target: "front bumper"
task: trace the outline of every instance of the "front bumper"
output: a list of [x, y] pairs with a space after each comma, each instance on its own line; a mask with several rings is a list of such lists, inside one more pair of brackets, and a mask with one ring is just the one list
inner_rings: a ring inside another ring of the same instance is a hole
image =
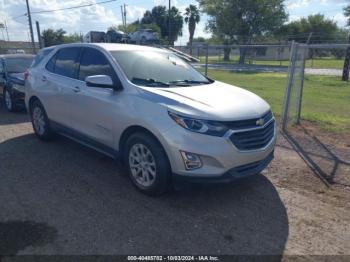
[[[274, 126], [273, 136], [271, 140], [262, 148], [254, 150], [249, 150], [243, 151], [238, 149], [231, 140], [229, 136], [219, 137], [205, 135], [191, 132], [179, 126], [175, 127], [162, 134], [161, 142], [169, 158], [172, 170], [176, 177], [180, 177], [199, 180], [208, 180], [214, 181], [215, 179], [223, 181], [236, 179], [237, 177], [241, 177], [260, 173], [270, 163], [273, 158], [273, 154], [276, 138], [276, 129]], [[181, 151], [195, 154], [199, 156], [202, 163], [202, 167], [191, 170], [186, 170], [184, 161], [181, 155]]]
[[233, 168], [227, 172], [220, 176], [206, 177], [197, 177], [180, 175], [174, 174], [174, 180], [178, 182], [186, 181], [190, 182], [209, 183], [227, 183], [235, 181], [239, 179], [251, 176], [260, 174], [270, 163], [274, 157], [274, 151], [263, 160], [244, 165]]

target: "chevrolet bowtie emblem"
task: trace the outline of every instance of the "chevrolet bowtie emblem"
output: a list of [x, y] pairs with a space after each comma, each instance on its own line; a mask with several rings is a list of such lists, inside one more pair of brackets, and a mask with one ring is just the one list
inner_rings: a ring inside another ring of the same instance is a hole
[[256, 125], [261, 126], [263, 126], [265, 124], [265, 120], [262, 118], [256, 121]]

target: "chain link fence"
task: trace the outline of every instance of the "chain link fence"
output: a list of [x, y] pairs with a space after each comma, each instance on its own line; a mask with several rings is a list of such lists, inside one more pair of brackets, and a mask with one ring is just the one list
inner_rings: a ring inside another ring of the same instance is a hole
[[187, 46], [181, 46], [175, 47], [180, 51], [191, 55], [197, 58], [200, 61], [193, 66], [204, 69], [207, 74], [207, 69], [212, 69], [249, 72], [261, 71], [272, 72], [287, 72], [290, 55], [291, 45], [287, 43], [285, 44], [237, 45], [209, 45], [205, 44], [195, 45], [191, 48]]
[[[342, 109], [342, 105], [336, 104], [332, 98], [337, 95], [345, 95], [344, 99], [350, 99], [350, 84], [346, 81], [342, 81], [342, 77], [345, 57], [348, 49], [350, 49], [350, 45], [346, 44], [315, 44], [309, 45], [292, 43], [291, 50], [290, 62], [283, 106], [282, 119], [282, 128], [285, 132], [291, 126], [299, 123], [300, 119], [304, 117], [309, 120], [313, 120], [317, 114], [324, 114], [330, 123], [338, 119], [342, 122], [350, 121], [346, 115], [350, 115], [347, 108]], [[308, 113], [303, 115], [303, 106], [310, 107], [309, 101], [316, 98], [309, 97], [304, 101], [305, 92], [308, 93], [308, 89], [314, 87], [316, 83], [322, 81], [323, 89], [318, 90], [318, 104], [312, 108], [308, 108]], [[309, 81], [307, 84], [305, 89], [305, 80]], [[349, 87], [347, 93], [345, 87]]]

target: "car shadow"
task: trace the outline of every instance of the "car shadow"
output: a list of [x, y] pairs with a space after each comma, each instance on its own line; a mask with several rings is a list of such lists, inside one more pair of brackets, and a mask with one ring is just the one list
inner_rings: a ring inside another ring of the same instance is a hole
[[5, 108], [4, 103], [3, 105], [3, 101], [0, 97], [0, 126], [2, 125], [6, 125], [22, 123], [29, 122], [30, 120], [28, 115], [27, 114], [25, 109], [24, 108], [19, 110], [15, 112], [8, 112]]
[[[171, 254], [254, 255], [274, 255], [268, 261], [280, 261], [287, 241], [289, 230], [286, 209], [274, 185], [262, 174], [232, 184], [216, 185], [191, 185], [159, 197], [148, 197], [137, 191], [131, 184], [120, 163], [62, 137], [50, 143], [40, 142], [32, 133], [5, 141], [0, 144], [0, 155], [2, 187], [12, 189], [10, 195], [17, 199], [18, 206], [12, 205], [6, 200], [7, 194], [0, 198], [0, 205], [7, 205], [6, 209], [0, 213], [0, 222], [13, 211], [26, 207], [28, 214], [39, 218], [57, 229], [60, 235], [55, 242], [59, 243], [61, 254]], [[45, 249], [37, 247], [36, 254], [46, 253]]]
[[52, 242], [57, 236], [57, 230], [54, 228], [44, 223], [37, 223], [33, 221], [8, 221], [4, 222], [0, 222], [0, 256], [11, 256], [16, 255], [19, 251], [24, 249], [29, 246], [42, 246]]
[[350, 178], [349, 174], [350, 166], [350, 162], [338, 154], [337, 150], [332, 148], [324, 143], [313, 133], [301, 125], [298, 125], [298, 132], [284, 132], [283, 135], [289, 141], [293, 148], [301, 157], [310, 168], [326, 185], [337, 184], [345, 186], [350, 186]]

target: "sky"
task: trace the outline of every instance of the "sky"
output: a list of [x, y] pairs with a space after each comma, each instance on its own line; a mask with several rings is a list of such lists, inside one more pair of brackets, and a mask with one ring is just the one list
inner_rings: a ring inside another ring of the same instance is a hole
[[[32, 15], [33, 25], [35, 28], [35, 21], [39, 21], [41, 30], [51, 28], [56, 29], [63, 28], [66, 32], [71, 33], [75, 32], [84, 34], [91, 30], [96, 31], [105, 31], [109, 26], [121, 24], [122, 19], [120, 6], [125, 3], [127, 6], [127, 22], [132, 22], [142, 17], [144, 12], [151, 9], [156, 5], [168, 5], [168, 0], [118, 0], [113, 2], [101, 5], [95, 5], [78, 9], [68, 10], [49, 13], [35, 14]], [[320, 13], [333, 20], [341, 27], [346, 26], [346, 19], [343, 15], [343, 8], [350, 4], [350, 0], [286, 0], [286, 9], [289, 14], [289, 20], [293, 21], [312, 14]], [[0, 0], [0, 23], [6, 22], [8, 28], [10, 40], [23, 41], [28, 41], [29, 36], [28, 21], [26, 16], [22, 15], [26, 13], [26, 7], [25, 0]], [[64, 8], [104, 1], [102, 0], [29, 0], [31, 12]], [[210, 37], [209, 33], [205, 31], [205, 25], [208, 18], [203, 14], [200, 22], [197, 26], [195, 37]], [[196, 0], [171, 0], [172, 4], [178, 8], [182, 13], [189, 4], [197, 4]], [[176, 44], [186, 44], [189, 37], [186, 23], [183, 30], [183, 36], [179, 38]], [[0, 31], [0, 39], [4, 38]]]

